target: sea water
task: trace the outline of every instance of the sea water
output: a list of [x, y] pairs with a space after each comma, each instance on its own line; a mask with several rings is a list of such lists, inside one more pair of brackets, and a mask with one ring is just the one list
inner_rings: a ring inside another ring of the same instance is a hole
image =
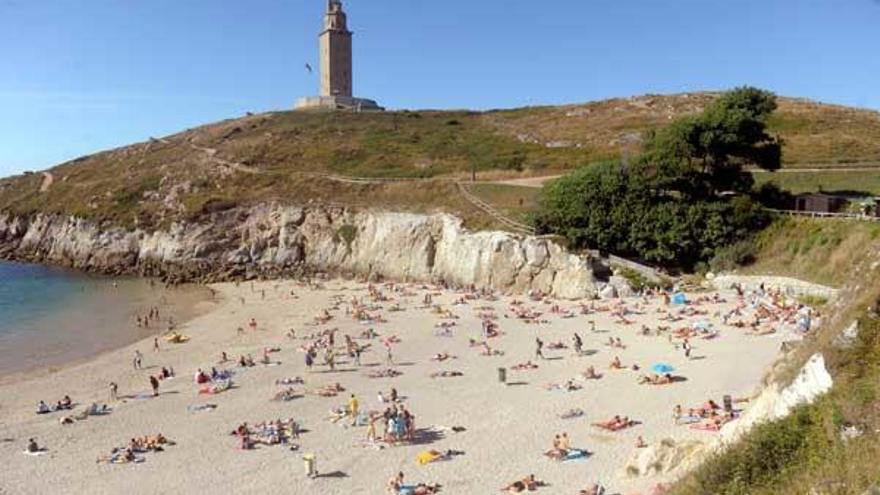
[[[131, 278], [118, 279], [92, 276], [70, 271], [35, 265], [0, 262], [0, 377], [16, 373], [41, 369], [45, 370], [89, 357], [155, 335], [172, 323], [178, 323], [194, 314], [196, 304], [206, 299], [206, 291], [195, 288], [169, 290], [160, 284], [146, 280]], [[147, 329], [136, 325], [136, 317], [147, 313], [151, 307], [160, 307], [163, 320]]]

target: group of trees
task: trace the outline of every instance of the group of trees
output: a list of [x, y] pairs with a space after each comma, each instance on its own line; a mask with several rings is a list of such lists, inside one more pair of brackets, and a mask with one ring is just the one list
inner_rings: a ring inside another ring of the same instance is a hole
[[647, 135], [644, 153], [631, 165], [611, 163], [581, 169], [548, 185], [544, 190], [534, 221], [538, 233], [563, 235], [573, 247], [591, 247], [668, 266], [689, 268], [712, 257], [721, 247], [733, 244], [765, 226], [769, 219], [757, 200], [752, 175], [743, 167], [754, 166], [770, 170], [778, 170], [781, 160], [781, 141], [767, 132], [767, 118], [776, 110], [776, 98], [772, 93], [749, 87], [743, 87], [723, 94], [699, 115], [680, 118], [667, 127]]

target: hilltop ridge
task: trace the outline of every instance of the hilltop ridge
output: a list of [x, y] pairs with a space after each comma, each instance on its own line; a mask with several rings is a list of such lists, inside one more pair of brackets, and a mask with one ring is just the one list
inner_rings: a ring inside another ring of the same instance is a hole
[[[0, 180], [0, 210], [15, 213], [60, 213], [124, 225], [154, 226], [224, 208], [272, 200], [288, 203], [329, 202], [351, 206], [373, 206], [406, 211], [449, 212], [466, 218], [480, 215], [474, 206], [463, 203], [450, 179], [466, 179], [475, 170], [481, 179], [515, 178], [558, 174], [578, 167], [639, 153], [643, 132], [661, 127], [676, 116], [699, 112], [716, 96], [713, 92], [611, 99], [583, 104], [484, 111], [403, 111], [379, 113], [277, 112], [247, 116], [205, 125], [162, 138], [81, 157], [53, 168], [41, 175], [27, 174]], [[792, 98], [779, 98], [779, 108], [769, 126], [785, 140], [784, 167], [838, 168], [880, 165], [880, 113]], [[382, 179], [429, 178], [427, 185], [416, 187]], [[345, 180], [354, 177], [374, 178], [373, 182]]]

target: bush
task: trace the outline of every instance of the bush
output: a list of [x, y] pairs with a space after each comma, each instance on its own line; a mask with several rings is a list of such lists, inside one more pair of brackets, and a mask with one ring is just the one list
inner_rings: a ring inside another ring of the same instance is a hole
[[695, 471], [680, 493], [709, 493], [729, 495], [745, 495], [751, 493], [758, 487], [770, 485], [779, 481], [802, 463], [828, 452], [830, 446], [825, 439], [823, 422], [816, 406], [801, 406], [782, 419], [758, 425], [739, 442], [728, 449], [722, 454], [711, 459]]
[[686, 201], [657, 189], [643, 169], [627, 170], [612, 163], [580, 170], [545, 187], [540, 198], [538, 211], [531, 218], [539, 234], [559, 234], [566, 238], [569, 245], [578, 248], [592, 248], [638, 258], [663, 265], [690, 269], [699, 262], [711, 259], [719, 248], [747, 237], [755, 230], [763, 227], [768, 221], [766, 213], [747, 196]]
[[752, 88], [740, 88], [723, 95], [700, 115], [683, 117], [648, 138], [647, 151], [633, 166], [606, 164], [580, 170], [545, 187], [533, 223], [540, 234], [554, 233], [566, 237], [571, 246], [595, 248], [668, 266], [689, 269], [714, 257], [720, 248], [746, 238], [767, 225], [769, 218], [763, 208], [750, 197], [753, 181], [751, 174], [742, 169], [746, 163], [772, 170], [779, 167], [781, 141], [765, 133], [767, 117], [776, 109], [775, 95]]
[[725, 247], [719, 248], [709, 263], [709, 268], [716, 273], [731, 271], [737, 268], [748, 265], [754, 262], [757, 254], [757, 248], [753, 240], [749, 239], [735, 243]]

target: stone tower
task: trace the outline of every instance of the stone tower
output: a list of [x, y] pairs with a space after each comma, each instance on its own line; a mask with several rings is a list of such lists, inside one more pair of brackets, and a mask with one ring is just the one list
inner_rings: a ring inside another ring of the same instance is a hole
[[297, 109], [323, 108], [328, 109], [351, 109], [359, 111], [374, 110], [382, 110], [374, 100], [353, 97], [353, 73], [352, 32], [348, 30], [347, 19], [341, 0], [328, 0], [322, 30], [319, 36], [320, 54], [320, 96], [301, 98], [296, 105]]
[[347, 29], [347, 18], [340, 0], [328, 0], [328, 5], [324, 20], [324, 28], [320, 35], [320, 52], [321, 96], [352, 97], [352, 32]]

